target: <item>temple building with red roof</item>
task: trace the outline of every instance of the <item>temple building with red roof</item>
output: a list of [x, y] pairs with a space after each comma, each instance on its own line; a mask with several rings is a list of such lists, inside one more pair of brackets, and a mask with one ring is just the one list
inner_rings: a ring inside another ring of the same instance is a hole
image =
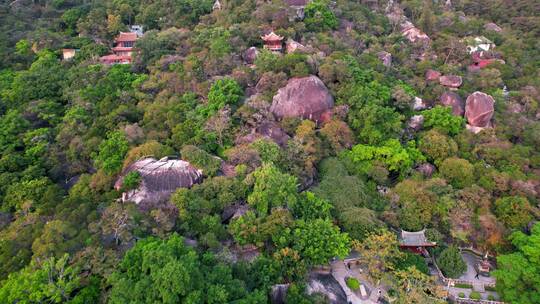
[[283, 48], [283, 41], [284, 37], [276, 34], [273, 31], [268, 34], [261, 36], [261, 38], [264, 42], [264, 48], [274, 52], [281, 52]]
[[112, 49], [112, 54], [107, 55], [100, 58], [100, 62], [104, 64], [127, 64], [131, 63], [131, 57], [133, 50], [134, 45], [138, 37], [137, 33], [133, 32], [121, 32], [116, 38], [114, 42], [114, 46]]
[[400, 237], [400, 247], [402, 248], [418, 254], [427, 254], [426, 248], [436, 246], [436, 243], [428, 241], [425, 235], [425, 229], [417, 232], [411, 232], [402, 230]]

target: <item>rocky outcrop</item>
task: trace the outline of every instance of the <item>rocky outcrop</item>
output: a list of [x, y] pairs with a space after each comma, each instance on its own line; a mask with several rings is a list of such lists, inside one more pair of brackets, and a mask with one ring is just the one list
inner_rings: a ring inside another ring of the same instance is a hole
[[260, 138], [263, 138], [271, 140], [281, 146], [285, 146], [290, 138], [288, 134], [275, 122], [263, 122], [249, 134], [241, 137], [236, 140], [236, 144], [246, 144], [251, 143], [255, 141]]
[[290, 79], [285, 87], [281, 88], [273, 98], [273, 102], [271, 106], [270, 111], [279, 119], [290, 117], [294, 117], [319, 121], [324, 112], [333, 108], [334, 104], [334, 99], [325, 85], [318, 77], [312, 75], [307, 77]]
[[418, 165], [415, 170], [423, 175], [424, 177], [429, 178], [432, 176], [436, 169], [435, 166], [429, 163], [425, 163]]
[[451, 88], [459, 88], [462, 84], [462, 78], [461, 76], [451, 75], [445, 75], [438, 78], [441, 85]]
[[202, 181], [203, 176], [202, 171], [197, 169], [188, 162], [181, 160], [164, 158], [159, 160], [150, 157], [137, 160], [123, 171], [121, 177], [115, 182], [115, 189], [118, 190], [122, 189], [124, 179], [127, 174], [134, 171], [139, 173], [140, 179], [140, 183], [138, 188], [122, 193], [122, 201], [130, 201], [140, 205], [143, 209], [149, 209], [158, 204], [163, 202], [167, 202], [173, 192], [179, 188], [189, 188]]
[[392, 65], [392, 55], [389, 53], [385, 51], [380, 51], [382, 52], [377, 53], [377, 55], [379, 59], [383, 64], [384, 66], [389, 67]]
[[258, 51], [256, 47], [250, 47], [245, 51], [243, 55], [244, 61], [248, 64], [253, 64], [255, 61], [258, 55]]
[[426, 81], [438, 81], [440, 76], [441, 76], [441, 73], [435, 70], [430, 69], [426, 71], [425, 77]]
[[444, 106], [447, 106], [452, 107], [452, 111], [453, 115], [459, 116], [463, 116], [464, 114], [464, 104], [462, 99], [457, 93], [453, 92], [446, 92], [441, 95], [440, 100], [440, 104]]
[[494, 112], [494, 99], [489, 95], [482, 92], [477, 91], [467, 97], [465, 108], [465, 116], [469, 125], [473, 127], [477, 127], [484, 128], [490, 126], [490, 122]]
[[502, 28], [500, 27], [496, 24], [492, 22], [491, 22], [484, 25], [484, 29], [488, 31], [501, 32], [502, 32]]
[[408, 127], [415, 131], [419, 131], [423, 126], [424, 120], [424, 116], [422, 115], [415, 115], [411, 117], [408, 123]]
[[288, 39], [286, 43], [286, 51], [288, 54], [296, 52], [302, 52], [307, 50], [305, 46], [291, 39]]
[[415, 97], [413, 105], [413, 110], [418, 111], [419, 111], [423, 110], [427, 108], [427, 104], [424, 101], [424, 100], [418, 97]]
[[429, 36], [416, 27], [411, 22], [407, 21], [406, 21], [401, 24], [401, 32], [403, 37], [404, 37], [412, 43], [416, 44], [416, 43], [424, 45], [428, 45], [430, 43], [430, 39]]

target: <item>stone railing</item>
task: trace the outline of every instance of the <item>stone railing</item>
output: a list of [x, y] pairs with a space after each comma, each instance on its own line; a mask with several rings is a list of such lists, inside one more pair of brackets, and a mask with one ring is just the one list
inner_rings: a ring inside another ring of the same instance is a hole
[[[436, 269], [439, 277], [444, 283], [444, 284], [453, 286], [455, 284], [465, 284], [473, 286], [474, 286], [474, 284], [478, 284], [480, 283], [467, 280], [456, 279], [446, 278], [438, 266], [436, 262], [434, 257], [431, 257], [432, 262]], [[495, 283], [487, 282], [481, 282], [480, 284], [481, 284], [485, 287], [491, 288], [495, 288]]]
[[505, 304], [507, 303], [499, 301], [491, 300], [485, 300], [481, 299], [477, 300], [456, 297], [454, 300], [456, 304], [475, 304], [479, 303], [484, 304]]

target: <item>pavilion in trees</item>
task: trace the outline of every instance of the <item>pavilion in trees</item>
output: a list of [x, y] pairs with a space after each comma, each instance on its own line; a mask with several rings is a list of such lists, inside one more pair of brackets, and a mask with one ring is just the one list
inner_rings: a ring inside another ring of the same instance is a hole
[[264, 42], [264, 48], [274, 52], [281, 52], [283, 48], [283, 41], [284, 37], [276, 34], [273, 31], [268, 34], [261, 36], [261, 38]]
[[400, 248], [408, 250], [414, 253], [421, 254], [427, 254], [426, 248], [436, 246], [436, 243], [428, 241], [425, 235], [425, 229], [417, 232], [411, 232], [402, 230], [400, 237]]

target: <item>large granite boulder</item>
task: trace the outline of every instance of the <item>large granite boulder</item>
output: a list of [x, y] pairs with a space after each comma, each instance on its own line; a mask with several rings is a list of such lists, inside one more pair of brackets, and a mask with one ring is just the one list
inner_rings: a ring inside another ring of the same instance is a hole
[[441, 85], [451, 88], [459, 88], [462, 84], [462, 78], [461, 76], [451, 75], [444, 75], [439, 78], [439, 81]]
[[464, 104], [462, 99], [457, 93], [453, 92], [446, 92], [441, 95], [440, 100], [440, 104], [444, 106], [448, 106], [452, 107], [452, 111], [453, 115], [459, 116], [463, 116], [464, 112]]
[[312, 75], [307, 77], [290, 79], [285, 87], [281, 88], [273, 98], [273, 102], [269, 110], [279, 119], [291, 117], [294, 117], [319, 121], [325, 111], [332, 109], [334, 105], [334, 99], [325, 85], [318, 77]]
[[404, 37], [412, 43], [417, 44], [417, 43], [425, 46], [429, 45], [430, 41], [431, 41], [428, 35], [415, 26], [411, 22], [407, 21], [406, 21], [401, 24], [401, 32], [403, 37]]
[[415, 115], [411, 117], [408, 123], [408, 127], [415, 131], [419, 131], [423, 126], [424, 120], [424, 116], [422, 115]]
[[428, 106], [424, 100], [418, 97], [416, 97], [415, 96], [414, 101], [412, 106], [413, 110], [418, 111], [425, 110], [427, 107]]
[[501, 32], [502, 32], [502, 28], [500, 27], [496, 24], [492, 22], [491, 22], [484, 25], [484, 29], [488, 31]]
[[425, 77], [426, 81], [430, 82], [433, 81], [438, 81], [441, 74], [440, 72], [435, 70], [430, 69], [426, 71]]
[[494, 110], [494, 99], [489, 95], [482, 92], [477, 91], [467, 97], [465, 108], [465, 116], [469, 125], [474, 127], [478, 127], [483, 128], [488, 127], [493, 116]]
[[250, 47], [244, 52], [243, 57], [246, 63], [249, 64], [253, 64], [255, 61], [258, 55], [258, 51], [256, 47]]
[[391, 53], [384, 51], [380, 51], [382, 52], [378, 52], [377, 55], [379, 59], [383, 64], [384, 66], [389, 67], [392, 65], [392, 57]]
[[115, 189], [118, 190], [122, 189], [124, 178], [129, 172], [137, 172], [140, 177], [140, 181], [139, 186], [135, 189], [127, 191], [122, 194], [122, 200], [134, 202], [139, 205], [144, 209], [150, 209], [163, 202], [167, 202], [174, 191], [179, 188], [189, 188], [196, 184], [201, 182], [203, 177], [202, 170], [198, 170], [188, 162], [181, 160], [164, 158], [159, 160], [150, 157], [137, 160], [123, 171], [121, 177], [115, 182]]

